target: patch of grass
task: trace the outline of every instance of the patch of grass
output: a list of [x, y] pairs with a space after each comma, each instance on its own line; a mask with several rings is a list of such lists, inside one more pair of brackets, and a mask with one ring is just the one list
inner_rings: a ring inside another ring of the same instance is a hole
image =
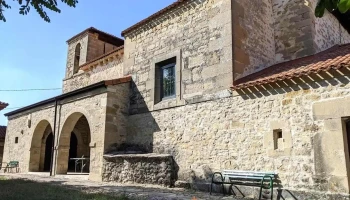
[[82, 191], [68, 189], [64, 187], [50, 184], [48, 183], [39, 183], [31, 181], [24, 180], [12, 179], [7, 180], [0, 176], [0, 199], [13, 200], [74, 200], [132, 200], [126, 196], [115, 196], [104, 194], [88, 194]]

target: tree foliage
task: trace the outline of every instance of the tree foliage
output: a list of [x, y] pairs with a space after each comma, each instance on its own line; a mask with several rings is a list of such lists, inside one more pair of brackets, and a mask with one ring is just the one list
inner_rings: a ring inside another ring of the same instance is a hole
[[316, 7], [315, 12], [316, 17], [323, 17], [324, 14], [326, 9], [330, 12], [332, 12], [336, 10], [337, 9], [343, 14], [349, 11], [350, 7], [350, 0], [319, 0], [319, 1]]
[[[57, 0], [12, 0], [14, 1], [18, 3], [20, 7], [19, 12], [19, 14], [26, 15], [30, 12], [31, 8], [34, 8], [39, 15], [43, 19], [47, 22], [50, 22], [50, 18], [46, 12], [46, 10], [50, 10], [59, 13], [62, 11], [58, 8], [58, 4]], [[6, 22], [6, 17], [5, 19], [4, 13], [5, 9], [9, 9], [12, 7], [6, 2], [11, 0], [0, 0], [0, 21], [2, 21]], [[63, 3], [71, 7], [75, 7], [78, 2], [78, 0], [61, 0]]]

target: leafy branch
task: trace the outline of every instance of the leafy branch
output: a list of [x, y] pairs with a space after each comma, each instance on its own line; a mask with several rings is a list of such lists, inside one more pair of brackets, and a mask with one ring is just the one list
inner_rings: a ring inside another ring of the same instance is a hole
[[330, 12], [332, 12], [338, 9], [342, 14], [343, 14], [349, 11], [350, 9], [350, 0], [319, 0], [319, 1], [316, 7], [315, 12], [316, 17], [320, 17], [319, 18], [323, 17], [326, 9]]
[[[58, 5], [57, 0], [12, 0], [17, 2], [20, 5], [19, 14], [26, 15], [30, 12], [31, 7], [33, 7], [40, 16], [43, 19], [47, 22], [50, 22], [50, 19], [46, 11], [47, 10], [54, 11], [52, 12], [60, 13], [61, 11], [58, 7]], [[11, 6], [6, 3], [7, 0], [0, 0], [0, 21], [6, 22], [6, 17], [5, 19], [4, 13], [5, 9], [11, 9]], [[78, 0], [61, 0], [62, 2], [70, 7], [75, 7], [78, 2]]]

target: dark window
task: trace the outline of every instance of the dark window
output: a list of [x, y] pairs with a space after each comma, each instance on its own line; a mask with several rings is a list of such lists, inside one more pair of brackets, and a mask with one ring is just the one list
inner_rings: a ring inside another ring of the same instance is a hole
[[279, 146], [278, 141], [278, 140], [283, 138], [282, 130], [278, 129], [279, 130], [275, 130], [273, 131], [274, 137], [273, 135], [274, 139], [274, 149], [277, 150]]
[[175, 63], [173, 63], [160, 67], [161, 73], [160, 72], [161, 78], [161, 96], [162, 100], [171, 98], [175, 97], [176, 92], [175, 83], [176, 79], [175, 78]]
[[74, 74], [78, 72], [79, 71], [80, 59], [80, 55], [81, 45], [79, 42], [76, 46], [75, 50], [74, 61], [74, 67], [73, 72]]
[[18, 141], [18, 137], [15, 137], [15, 142], [17, 145]]

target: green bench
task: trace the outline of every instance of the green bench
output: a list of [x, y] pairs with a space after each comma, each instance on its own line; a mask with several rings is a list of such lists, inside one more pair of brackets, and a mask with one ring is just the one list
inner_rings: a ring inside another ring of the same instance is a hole
[[1, 167], [0, 170], [3, 169], [4, 169], [4, 173], [8, 172], [8, 171], [10, 168], [12, 172], [12, 169], [15, 169], [17, 174], [19, 171], [19, 161], [11, 161], [7, 163], [5, 167]]
[[216, 172], [213, 174], [210, 189], [210, 193], [211, 195], [212, 191], [213, 184], [217, 185], [221, 185], [223, 190], [223, 194], [225, 194], [225, 190], [224, 186], [225, 184], [236, 185], [250, 186], [254, 187], [258, 187], [260, 188], [259, 199], [260, 200], [262, 196], [262, 190], [264, 189], [268, 189], [270, 190], [271, 200], [273, 197], [273, 187], [277, 174], [273, 172], [261, 172], [245, 171], [225, 170], [221, 173], [222, 172]]

